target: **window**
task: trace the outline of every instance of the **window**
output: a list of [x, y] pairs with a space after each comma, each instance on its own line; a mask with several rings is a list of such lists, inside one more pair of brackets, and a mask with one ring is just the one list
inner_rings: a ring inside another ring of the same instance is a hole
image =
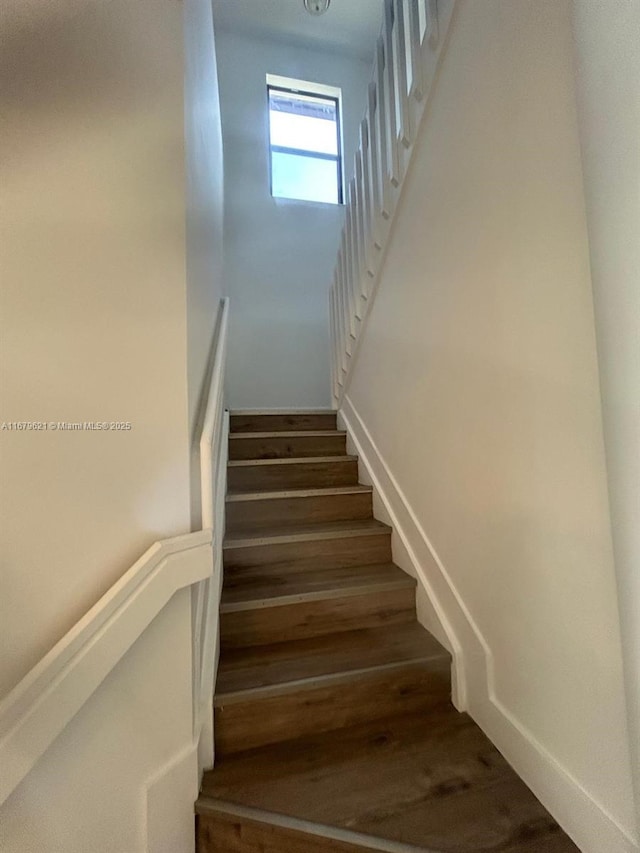
[[271, 194], [275, 197], [338, 204], [342, 203], [342, 173], [340, 115], [340, 89], [267, 75], [269, 121]]

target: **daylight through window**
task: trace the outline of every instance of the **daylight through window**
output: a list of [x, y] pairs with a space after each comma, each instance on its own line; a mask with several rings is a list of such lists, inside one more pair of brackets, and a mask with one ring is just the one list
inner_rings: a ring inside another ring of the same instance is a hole
[[340, 95], [333, 96], [268, 84], [271, 175], [271, 194], [275, 197], [337, 204], [342, 203], [342, 173], [340, 137]]

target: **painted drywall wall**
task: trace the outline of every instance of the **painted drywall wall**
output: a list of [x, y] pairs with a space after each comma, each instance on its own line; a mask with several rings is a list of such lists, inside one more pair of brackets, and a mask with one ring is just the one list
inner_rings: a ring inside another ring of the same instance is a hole
[[611, 514], [619, 601], [635, 785], [637, 821], [640, 827], [640, 527], [637, 520], [640, 507], [640, 54], [640, 4], [635, 0], [580, 0], [573, 4], [573, 25], [576, 65], [576, 80], [598, 348]]
[[0, 54], [4, 127], [0, 138], [2, 209], [0, 316], [0, 420], [42, 423], [129, 422], [131, 430], [90, 431], [58, 430], [0, 431], [2, 571], [0, 605], [1, 642], [0, 695], [5, 694], [155, 540], [189, 530], [189, 452], [186, 351], [184, 116], [182, 5], [169, 2], [113, 0], [108, 3], [32, 4], [30, 15], [11, 17], [12, 2], [3, 5], [3, 45]]
[[0, 809], [0, 847], [4, 853], [22, 853], [35, 850], [49, 853], [191, 853], [194, 846], [193, 803], [198, 793], [197, 755], [192, 743], [191, 675], [191, 603], [189, 590], [182, 590], [169, 602]]
[[349, 170], [364, 109], [370, 67], [363, 61], [243, 37], [225, 30], [217, 34], [225, 164], [225, 280], [231, 308], [228, 371], [229, 402], [235, 408], [322, 407], [330, 406], [328, 312], [327, 299], [343, 217], [343, 207], [273, 199], [269, 192], [268, 119], [266, 107], [266, 73], [341, 87], [343, 98], [343, 117], [346, 164]]
[[633, 849], [634, 826], [617, 601], [609, 519], [588, 247], [573, 76], [570, 3], [553, 0], [459, 0], [450, 40], [400, 203], [379, 285], [346, 393], [364, 423], [490, 649], [495, 669], [495, 703], [505, 713], [505, 729], [517, 729], [523, 750], [534, 750], [564, 785], [586, 794], [604, 834], [585, 833], [585, 814], [568, 815], [562, 787], [546, 791], [546, 805], [567, 820], [586, 853]]
[[184, 0], [185, 71], [186, 229], [187, 317], [189, 425], [191, 440], [191, 512], [193, 529], [200, 529], [199, 442], [208, 389], [212, 347], [220, 303], [223, 292], [223, 226], [224, 192], [223, 157], [218, 78], [211, 0]]

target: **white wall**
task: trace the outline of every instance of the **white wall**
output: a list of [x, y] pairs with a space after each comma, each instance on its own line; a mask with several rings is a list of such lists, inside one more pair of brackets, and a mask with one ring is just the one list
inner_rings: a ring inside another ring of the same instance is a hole
[[351, 170], [359, 124], [363, 114], [370, 67], [360, 60], [246, 38], [227, 31], [217, 34], [225, 159], [225, 280], [231, 308], [228, 383], [230, 405], [237, 408], [326, 407], [330, 405], [328, 320], [328, 293], [343, 216], [343, 207], [272, 199], [269, 192], [268, 119], [266, 104], [266, 73], [342, 87], [344, 135], [347, 169]]
[[186, 214], [186, 251], [189, 426], [191, 438], [192, 527], [200, 529], [198, 448], [209, 378], [208, 370], [220, 300], [223, 295], [223, 227], [224, 193], [223, 154], [218, 80], [211, 0], [187, 0], [184, 4], [185, 68]]
[[637, 818], [640, 825], [640, 528], [637, 517], [640, 506], [640, 51], [640, 4], [635, 0], [580, 0], [573, 5], [577, 89], [592, 276], [598, 346], [611, 511], [625, 667], [631, 743], [633, 747]]
[[[3, 697], [154, 541], [190, 530], [189, 449], [221, 292], [222, 186], [221, 137], [211, 9], [207, 0], [159, 4], [155, 0], [18, 4], [12, 0], [3, 5], [3, 48], [0, 54], [3, 109], [2, 157], [1, 422], [129, 421], [132, 429], [120, 431], [0, 431], [2, 568], [0, 697]], [[2, 806], [0, 844], [3, 851], [138, 853], [191, 853], [194, 845], [193, 805], [198, 783], [198, 758], [193, 729], [191, 594], [185, 589], [170, 602]]]
[[493, 706], [502, 721], [491, 733], [526, 777], [527, 764], [545, 767], [538, 792], [588, 853], [631, 850], [634, 826], [617, 601], [609, 521], [589, 259], [572, 65], [570, 3], [565, 0], [459, 0], [446, 53], [399, 208], [379, 286], [346, 395], [364, 423], [486, 643], [495, 671]]
[[[166, 4], [160, 13], [152, 2], [132, 4], [118, 0], [112, 3], [4, 9], [2, 181], [2, 421], [130, 421], [131, 431], [118, 433], [0, 432], [2, 471], [3, 609], [0, 616], [9, 650], [0, 672], [0, 694], [7, 691], [152, 541], [189, 529], [188, 439], [197, 433], [197, 416], [222, 287], [222, 145], [211, 5], [205, 0], [188, 0], [183, 9]], [[192, 494], [198, 494], [197, 473], [194, 469]]]
[[3, 84], [2, 176], [2, 267], [0, 353], [2, 421], [124, 421], [133, 424], [128, 432], [0, 432], [2, 574], [0, 695], [4, 694], [154, 541], [189, 529], [189, 453], [186, 373], [184, 116], [182, 6], [150, 0], [113, 2], [43, 6], [28, 19], [11, 18], [12, 3], [6, 4], [0, 74]]
[[189, 590], [183, 590], [171, 600], [0, 809], [0, 847], [4, 853], [88, 853], [190, 853], [194, 845], [193, 803], [197, 795], [197, 756], [192, 744], [191, 687], [191, 607]]

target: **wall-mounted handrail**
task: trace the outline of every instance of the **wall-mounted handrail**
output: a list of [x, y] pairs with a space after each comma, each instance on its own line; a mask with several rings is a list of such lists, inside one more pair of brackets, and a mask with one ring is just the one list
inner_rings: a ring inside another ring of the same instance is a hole
[[222, 402], [228, 330], [229, 299], [224, 297], [221, 301], [217, 338], [214, 352], [210, 387], [206, 405], [202, 431], [199, 445], [200, 455], [201, 497], [202, 529], [214, 528], [215, 519], [214, 491], [211, 476], [214, 449], [218, 446], [223, 409]]
[[213, 690], [217, 665], [217, 651], [218, 614], [222, 574], [222, 540], [224, 533], [224, 498], [226, 487], [228, 416], [225, 412], [223, 400], [228, 331], [229, 299], [223, 298], [220, 306], [210, 383], [199, 446], [200, 458], [201, 520], [203, 529], [212, 529], [213, 567], [212, 575], [194, 592], [195, 623], [197, 628], [194, 632], [194, 677], [198, 680], [193, 689], [198, 698], [194, 719], [194, 734], [200, 743], [199, 753], [201, 769], [212, 767], [214, 758], [213, 725]]
[[0, 704], [0, 805], [4, 802], [158, 614], [178, 590], [202, 583], [211, 574], [211, 531], [200, 531], [155, 543], [146, 552], [28, 673]]
[[384, 0], [382, 29], [376, 45], [372, 82], [369, 86], [366, 110], [361, 124], [359, 145], [355, 155], [354, 177], [348, 189], [344, 224], [330, 294], [330, 322], [332, 349], [332, 379], [334, 398], [340, 403], [345, 392], [369, 311], [373, 302], [395, 212], [404, 184], [420, 126], [443, 52], [456, 0]]

